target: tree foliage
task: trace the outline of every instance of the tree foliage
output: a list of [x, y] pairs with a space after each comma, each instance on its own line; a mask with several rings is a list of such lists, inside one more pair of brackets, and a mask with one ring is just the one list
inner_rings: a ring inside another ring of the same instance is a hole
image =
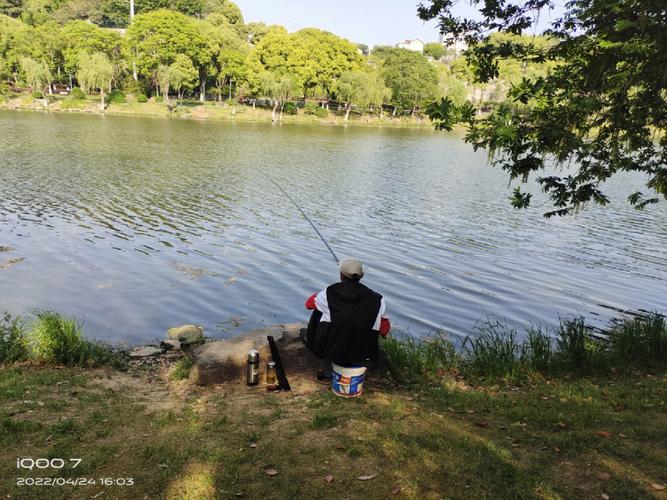
[[208, 45], [203, 38], [195, 20], [182, 14], [169, 10], [163, 9], [145, 14], [137, 15], [123, 40], [123, 49], [127, 58], [135, 63], [138, 71], [145, 76], [153, 77], [157, 67], [161, 64], [171, 65], [179, 54], [187, 56], [196, 65], [204, 64], [209, 56], [207, 52]]
[[99, 90], [101, 95], [100, 107], [104, 110], [104, 99], [107, 89], [109, 89], [114, 75], [114, 68], [112, 63], [104, 53], [100, 52], [96, 52], [85, 57], [81, 57], [77, 74], [77, 78], [84, 92], [89, 92], [93, 90]]
[[176, 55], [176, 57], [174, 62], [169, 66], [170, 77], [169, 78], [171, 85], [178, 93], [180, 98], [183, 90], [192, 89], [196, 85], [198, 73], [189, 57], [183, 54]]
[[424, 47], [424, 52], [423, 50], [424, 55], [429, 56], [437, 60], [441, 59], [445, 55], [446, 51], [444, 46], [440, 43], [427, 43]]
[[[536, 179], [553, 204], [546, 216], [570, 214], [591, 201], [604, 205], [609, 201], [602, 188], [604, 181], [621, 172], [639, 172], [645, 174], [648, 196], [641, 192], [630, 193], [628, 201], [640, 209], [667, 196], [667, 19], [664, 0], [572, 0], [546, 33], [550, 43], [529, 43], [515, 37], [532, 27], [540, 10], [553, 7], [553, 0], [527, 0], [517, 3], [489, 0], [481, 5], [479, 19], [463, 19], [452, 13], [452, 0], [431, 0], [419, 6], [419, 15], [423, 20], [438, 19], [442, 33], [466, 40], [469, 46], [467, 57], [477, 82], [488, 83], [500, 75], [502, 61], [516, 61], [520, 64], [546, 64], [547, 73], [525, 76], [510, 89], [507, 101], [487, 116], [478, 116], [468, 108], [453, 106], [446, 100], [429, 108], [439, 128], [447, 128], [459, 120], [469, 126], [467, 139], [475, 148], [487, 148], [495, 164], [507, 171], [511, 179], [527, 180], [530, 175], [550, 170]], [[515, 206], [528, 207], [531, 196], [517, 189], [512, 200]], [[568, 166], [564, 171], [551, 172], [553, 164]]]
[[392, 100], [398, 107], [415, 110], [419, 107], [424, 105], [436, 96], [437, 88], [437, 75], [435, 69], [422, 54], [405, 49], [394, 49], [387, 52], [382, 61], [382, 74], [387, 86], [392, 92]]
[[38, 61], [29, 57], [23, 57], [20, 62], [21, 69], [26, 83], [30, 86], [33, 91], [42, 90], [51, 80], [52, 76], [47, 64], [43, 61]]

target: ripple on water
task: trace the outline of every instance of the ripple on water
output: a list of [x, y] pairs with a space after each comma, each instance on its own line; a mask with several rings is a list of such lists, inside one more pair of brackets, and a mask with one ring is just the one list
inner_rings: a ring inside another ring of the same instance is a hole
[[[212, 336], [233, 334], [229, 318], [243, 318], [242, 328], [305, 319], [304, 298], [336, 279], [337, 272], [326, 249], [288, 200], [255, 170], [259, 166], [280, 182], [315, 220], [340, 257], [354, 254], [367, 264], [367, 283], [386, 295], [394, 325], [417, 336], [442, 329], [464, 337], [476, 322], [487, 317], [503, 317], [513, 322], [555, 325], [559, 315], [583, 313], [599, 326], [626, 309], [667, 310], [664, 298], [667, 280], [667, 209], [663, 204], [638, 213], [623, 202], [628, 193], [641, 185], [641, 177], [628, 175], [606, 183], [613, 202], [609, 208], [592, 207], [573, 217], [546, 220], [539, 210], [515, 211], [506, 202], [511, 190], [503, 173], [486, 166], [486, 154], [472, 151], [458, 136], [422, 131], [200, 123], [136, 118], [0, 113], [0, 145], [4, 162], [0, 185], [0, 307], [18, 313], [49, 307], [84, 318], [86, 327], [100, 338], [136, 342], [160, 337], [166, 328], [184, 322], [201, 323]], [[1, 267], [7, 258], [25, 259], [18, 265]], [[538, 205], [544, 196], [532, 185]]]

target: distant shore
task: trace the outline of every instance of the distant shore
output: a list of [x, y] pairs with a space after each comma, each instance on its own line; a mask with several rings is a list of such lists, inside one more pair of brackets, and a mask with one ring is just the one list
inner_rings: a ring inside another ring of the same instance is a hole
[[[181, 101], [171, 100], [171, 106], [151, 100], [141, 103], [131, 100], [121, 104], [111, 103], [103, 112], [99, 106], [99, 100], [92, 99], [78, 100], [56, 97], [50, 102], [45, 99], [34, 99], [29, 95], [19, 95], [19, 96], [0, 98], [0, 109], [39, 111], [46, 112], [144, 116], [234, 122], [257, 122], [272, 123], [271, 109], [234, 103], [207, 101], [203, 103], [196, 101]], [[376, 115], [352, 115], [346, 122], [343, 115], [332, 112], [325, 118], [304, 114], [304, 109], [299, 109], [296, 114], [284, 113], [277, 123], [335, 126], [344, 125], [366, 127], [393, 128], [431, 129], [432, 125], [428, 118], [417, 119], [412, 117], [396, 118], [387, 113], [382, 119]]]

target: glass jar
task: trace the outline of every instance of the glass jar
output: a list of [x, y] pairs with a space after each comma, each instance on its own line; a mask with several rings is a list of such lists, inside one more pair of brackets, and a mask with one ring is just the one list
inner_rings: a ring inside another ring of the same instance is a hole
[[277, 379], [276, 374], [276, 363], [272, 361], [267, 362], [266, 379], [266, 383], [270, 385], [275, 384], [276, 384]]

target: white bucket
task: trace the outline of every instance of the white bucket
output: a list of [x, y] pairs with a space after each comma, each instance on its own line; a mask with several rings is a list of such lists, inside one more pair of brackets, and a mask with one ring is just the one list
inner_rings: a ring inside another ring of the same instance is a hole
[[363, 385], [366, 368], [357, 366], [351, 367], [345, 367], [332, 363], [332, 370], [331, 387], [334, 394], [343, 397], [356, 397], [363, 394]]

